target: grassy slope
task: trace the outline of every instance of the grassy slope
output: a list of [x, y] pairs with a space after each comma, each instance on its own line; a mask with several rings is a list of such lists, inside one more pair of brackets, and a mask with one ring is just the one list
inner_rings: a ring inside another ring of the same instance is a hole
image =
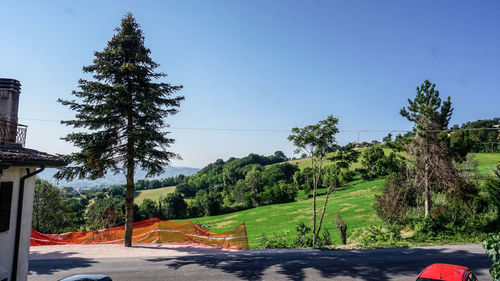
[[[251, 248], [255, 248], [258, 243], [258, 236], [263, 233], [268, 233], [286, 231], [295, 232], [295, 227], [299, 222], [303, 222], [309, 225], [312, 217], [312, 199], [308, 199], [303, 201], [265, 206], [228, 214], [216, 216], [191, 219], [188, 221], [207, 223], [212, 225], [210, 230], [216, 232], [224, 232], [232, 229], [245, 221]], [[380, 222], [372, 207], [375, 201], [374, 195], [380, 191], [383, 181], [379, 179], [374, 181], [367, 182], [357, 181], [346, 186], [333, 193], [330, 197], [328, 204], [327, 212], [325, 216], [324, 225], [332, 228], [336, 212], [340, 212], [349, 227], [348, 232]], [[322, 207], [324, 200], [324, 194], [318, 198], [318, 206]], [[339, 237], [334, 234], [335, 244], [341, 243]], [[320, 193], [324, 193], [323, 189]]]
[[[312, 199], [303, 200], [303, 201], [265, 206], [223, 215], [208, 217], [189, 219], [189, 221], [207, 223], [212, 225], [210, 229], [215, 232], [224, 232], [229, 230], [244, 222], [246, 223], [251, 248], [256, 248], [258, 244], [258, 236], [263, 233], [270, 233], [282, 231], [289, 231], [293, 233], [296, 225], [300, 222], [304, 222], [309, 225], [311, 220], [312, 212]], [[381, 223], [373, 209], [373, 205], [375, 201], [374, 195], [379, 192], [383, 184], [383, 179], [379, 179], [372, 181], [355, 181], [333, 193], [330, 198], [324, 223], [329, 227], [333, 227], [335, 214], [338, 212], [342, 215], [348, 226], [348, 235], [354, 231], [364, 227]], [[479, 163], [478, 169], [481, 174], [489, 174], [494, 166], [500, 161], [500, 154], [475, 153], [474, 155]], [[298, 162], [299, 167], [303, 168], [310, 165], [310, 159], [291, 160], [290, 163]], [[334, 244], [339, 244], [340, 240], [335, 230], [333, 230]], [[318, 206], [321, 208], [324, 201], [324, 195], [318, 197]], [[387, 154], [388, 150], [384, 149]]]
[[[292, 160], [288, 161], [289, 163], [298, 165], [299, 168], [302, 169], [306, 168], [311, 166], [311, 159], [309, 158], [304, 158], [302, 159]], [[360, 162], [357, 162], [352, 165], [351, 164], [351, 169], [361, 168], [362, 167]], [[383, 148], [385, 155], [389, 155], [390, 152], [392, 152], [392, 149], [388, 148]], [[326, 160], [324, 163], [324, 165], [331, 163], [331, 161]], [[359, 151], [361, 152], [367, 148], [360, 148]], [[333, 153], [329, 155], [333, 155], [336, 153]]]
[[154, 200], [152, 201], [157, 201], [161, 198], [165, 198], [167, 194], [172, 193], [175, 191], [175, 186], [168, 186], [170, 187], [157, 188], [159, 189], [142, 190], [136, 191], [136, 195], [134, 201], [135, 204], [140, 205], [143, 200], [147, 198]]
[[471, 155], [474, 155], [476, 160], [478, 161], [478, 172], [481, 174], [491, 174], [493, 170], [493, 169], [500, 160], [500, 153], [490, 154], [492, 153], [474, 153]]

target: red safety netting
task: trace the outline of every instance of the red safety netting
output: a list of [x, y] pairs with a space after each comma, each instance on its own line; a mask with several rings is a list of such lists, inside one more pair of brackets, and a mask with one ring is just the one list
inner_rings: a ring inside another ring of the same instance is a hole
[[[184, 244], [194, 244], [213, 247], [233, 249], [249, 249], [245, 224], [243, 223], [232, 230], [224, 233], [214, 233], [204, 229], [190, 222], [179, 223], [164, 221], [157, 219], [150, 219], [143, 221], [134, 223], [132, 239], [132, 243], [161, 243]], [[60, 234], [42, 234], [32, 229], [30, 245], [33, 246], [54, 245], [67, 244], [98, 244], [123, 243], [123, 239], [125, 227], [121, 226], [118, 227], [94, 231], [71, 232]]]

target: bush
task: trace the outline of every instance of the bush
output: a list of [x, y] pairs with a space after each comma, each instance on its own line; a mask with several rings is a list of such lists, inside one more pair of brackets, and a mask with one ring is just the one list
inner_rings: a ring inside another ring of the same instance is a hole
[[312, 247], [312, 237], [309, 233], [311, 232], [311, 227], [307, 226], [302, 222], [298, 224], [296, 228], [297, 236], [294, 242], [294, 247], [301, 248]]
[[500, 280], [500, 234], [495, 234], [497, 235], [491, 235], [490, 239], [483, 241], [483, 246], [485, 249], [486, 253], [492, 260], [492, 266], [490, 270], [489, 271], [493, 279], [496, 281]]
[[293, 244], [292, 239], [288, 231], [284, 231], [286, 232], [267, 234], [262, 234], [258, 237], [259, 243], [259, 248], [264, 249], [286, 248], [293, 248]]
[[400, 233], [402, 228], [397, 224], [388, 224], [385, 228], [380, 225], [370, 226], [364, 234], [362, 235], [361, 240], [364, 246], [376, 245], [381, 243], [384, 244], [393, 244], [396, 242], [401, 240], [401, 236]]
[[200, 227], [206, 230], [209, 230], [212, 226], [213, 225], [209, 223], [199, 222], [195, 222], [193, 223]]
[[388, 224], [398, 223], [403, 225], [404, 221], [405, 215], [408, 210], [406, 202], [409, 195], [404, 176], [398, 173], [394, 173], [388, 176], [387, 175], [381, 195], [375, 195], [376, 201], [374, 208], [379, 217]]
[[184, 199], [181, 193], [175, 192], [167, 195], [166, 199], [161, 200], [163, 205], [160, 211], [162, 215], [165, 219], [178, 219], [185, 218], [187, 214], [187, 204]]
[[[259, 243], [259, 248], [263, 249], [284, 248], [305, 248], [312, 247], [312, 241], [311, 228], [307, 226], [303, 223], [299, 223], [296, 228], [296, 237], [292, 236], [288, 231], [269, 234], [262, 234], [258, 237]], [[328, 228], [324, 228], [321, 234], [316, 240], [317, 246], [321, 248], [332, 244], [330, 231]]]
[[292, 185], [281, 182], [271, 187], [266, 187], [266, 190], [259, 195], [262, 199], [263, 203], [268, 204], [284, 203], [291, 202], [295, 201], [295, 197], [297, 196], [297, 188]]
[[417, 221], [415, 225], [415, 232], [414, 237], [419, 238], [433, 238], [437, 237], [441, 235], [452, 235], [458, 232], [466, 230], [464, 229], [460, 229], [449, 222], [445, 215], [441, 213], [436, 216], [429, 215]]

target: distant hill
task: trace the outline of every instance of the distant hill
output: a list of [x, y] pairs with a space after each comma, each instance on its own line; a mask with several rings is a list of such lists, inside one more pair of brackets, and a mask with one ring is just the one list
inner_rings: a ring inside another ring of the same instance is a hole
[[[94, 180], [82, 179], [77, 179], [73, 181], [69, 182], [63, 181], [56, 182], [53, 176], [58, 170], [53, 168], [49, 168], [39, 174], [39, 177], [46, 180], [59, 186], [69, 186], [79, 190], [90, 189], [98, 189], [104, 187], [108, 187], [113, 185], [126, 184], [125, 174], [119, 174], [115, 175], [111, 174], [106, 175], [104, 178]], [[196, 168], [186, 167], [168, 167], [165, 169], [165, 173], [150, 179], [161, 179], [176, 176], [182, 174], [187, 176], [196, 174], [200, 169]], [[135, 180], [145, 179], [146, 172], [142, 170], [138, 170], [135, 175]]]

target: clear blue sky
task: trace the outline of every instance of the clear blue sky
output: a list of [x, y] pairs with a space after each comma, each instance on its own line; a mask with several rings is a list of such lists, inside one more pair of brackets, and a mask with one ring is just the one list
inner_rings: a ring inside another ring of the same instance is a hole
[[[341, 130], [379, 129], [409, 129], [410, 125], [398, 112], [415, 94], [415, 88], [427, 78], [436, 83], [443, 97], [450, 95], [455, 109], [452, 124], [500, 116], [500, 1], [375, 1], [204, 1], [14, 1], [3, 3], [0, 21], [0, 76], [21, 80], [20, 122], [29, 125], [27, 146], [52, 153], [67, 153], [76, 149], [59, 139], [71, 130], [56, 122], [31, 119], [58, 120], [71, 118], [73, 113], [56, 102], [57, 98], [69, 98], [82, 74], [81, 67], [91, 63], [94, 52], [103, 49], [126, 12], [132, 12], [142, 27], [154, 60], [161, 64], [159, 70], [168, 73], [167, 82], [185, 85], [181, 93], [186, 97], [179, 113], [168, 120], [172, 127], [231, 128], [289, 130], [293, 127], [315, 123], [330, 114], [339, 118]], [[287, 140], [288, 132], [244, 132], [171, 129], [172, 135], [177, 141], [171, 150], [180, 154], [185, 160], [172, 162], [177, 166], [201, 167], [219, 158], [226, 159], [231, 156], [243, 156], [252, 152], [268, 155], [279, 149], [292, 156], [293, 147]], [[340, 144], [356, 140], [355, 133], [341, 133], [338, 137]], [[362, 133], [361, 141], [380, 139], [386, 133]]]

